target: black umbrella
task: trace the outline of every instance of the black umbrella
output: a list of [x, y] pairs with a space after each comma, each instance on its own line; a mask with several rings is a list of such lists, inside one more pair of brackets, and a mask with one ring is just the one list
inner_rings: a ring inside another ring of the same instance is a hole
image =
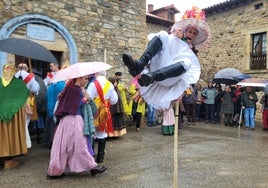
[[233, 68], [225, 68], [220, 70], [214, 75], [213, 81], [216, 83], [223, 84], [233, 85], [239, 82], [235, 77], [242, 75], [244, 74], [242, 73], [237, 69]]
[[34, 59], [43, 61], [51, 63], [55, 63], [58, 64], [58, 62], [54, 56], [48, 49], [41, 45], [33, 41], [25, 39], [15, 38], [6, 38], [8, 39], [4, 39], [0, 40], [0, 51], [6, 52], [12, 54], [26, 57], [30, 59]]

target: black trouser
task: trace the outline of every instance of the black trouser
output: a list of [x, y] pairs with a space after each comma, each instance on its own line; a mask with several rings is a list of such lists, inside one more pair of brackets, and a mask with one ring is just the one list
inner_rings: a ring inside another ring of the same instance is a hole
[[136, 112], [136, 128], [140, 128], [141, 123], [142, 113], [138, 112]]
[[209, 119], [213, 122], [215, 122], [215, 116], [214, 118], [215, 108], [215, 104], [205, 104], [205, 115], [206, 121], [209, 121]]
[[195, 104], [185, 104], [185, 108], [188, 122], [195, 122]]

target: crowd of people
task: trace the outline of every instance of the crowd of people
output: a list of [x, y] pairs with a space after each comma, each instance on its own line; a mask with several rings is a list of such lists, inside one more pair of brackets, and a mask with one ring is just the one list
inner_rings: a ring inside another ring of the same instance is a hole
[[[210, 30], [204, 19], [204, 13], [195, 7], [190, 12], [186, 12], [185, 19], [173, 25], [168, 32], [164, 31], [148, 34], [149, 42], [145, 51], [138, 60], [134, 60], [130, 55], [124, 53], [122, 58], [129, 71], [130, 75], [134, 77], [130, 83], [124, 82], [122, 78], [122, 72], [117, 72], [112, 76], [106, 79], [106, 71], [101, 71], [91, 75], [85, 75], [68, 80], [52, 83], [53, 77], [60, 69], [59, 64], [50, 63], [51, 72], [43, 79], [33, 70], [29, 70], [27, 64], [21, 64], [16, 68], [14, 64], [6, 64], [3, 68], [3, 75], [0, 86], [1, 92], [0, 98], [1, 102], [0, 121], [0, 161], [5, 169], [17, 167], [19, 163], [15, 156], [25, 155], [31, 146], [31, 139], [28, 127], [31, 122], [34, 129], [43, 129], [42, 139], [39, 143], [45, 143], [51, 148], [50, 159], [47, 171], [47, 179], [61, 178], [68, 173], [78, 173], [86, 171], [90, 172], [92, 176], [105, 172], [108, 167], [99, 165], [105, 160], [106, 143], [109, 138], [117, 138], [127, 134], [126, 120], [131, 120], [130, 125], [134, 125], [137, 133], [141, 132], [144, 117], [148, 127], [160, 125], [162, 135], [173, 135], [176, 122], [175, 115], [175, 104], [179, 104], [179, 116], [177, 122], [180, 129], [187, 124], [189, 126], [195, 126], [198, 121], [203, 120], [207, 123], [215, 124], [220, 122], [223, 113], [225, 126], [235, 126], [238, 122], [238, 117], [243, 111], [245, 128], [255, 130], [255, 120], [256, 104], [258, 100], [256, 93], [249, 87], [242, 91], [240, 87], [233, 88], [229, 85], [225, 85], [223, 91], [220, 84], [215, 84], [210, 80], [204, 88], [199, 82], [201, 72], [197, 54], [200, 49], [207, 45], [210, 39]], [[260, 101], [263, 106], [264, 129], [268, 129], [268, 98], [266, 94]], [[7, 136], [4, 132], [16, 136]]]
[[[36, 128], [44, 127], [42, 142], [47, 143], [51, 150], [50, 162], [47, 172], [48, 179], [58, 178], [63, 176], [66, 172], [72, 172], [91, 171], [92, 175], [105, 172], [106, 166], [98, 166], [96, 162], [100, 163], [104, 160], [107, 137], [118, 137], [126, 134], [124, 117], [131, 117], [137, 132], [141, 131], [142, 118], [148, 108], [148, 126], [154, 126], [154, 110], [158, 110], [163, 121], [158, 121], [165, 127], [164, 131], [168, 130], [171, 135], [174, 128], [173, 111], [173, 102], [181, 96], [188, 85], [198, 81], [200, 74], [200, 67], [197, 56], [198, 47], [207, 44], [210, 38], [210, 31], [204, 19], [203, 11], [196, 8], [192, 8], [194, 19], [186, 19], [173, 25], [169, 32], [163, 31], [149, 35], [150, 42], [138, 62], [134, 61], [130, 55], [123, 54], [123, 62], [128, 68], [130, 73], [134, 78], [130, 86], [122, 82], [121, 78], [122, 74], [118, 71], [113, 78], [106, 78], [106, 72], [99, 72], [93, 75], [85, 75], [80, 77], [54, 83], [52, 81], [53, 77], [59, 70], [59, 65], [54, 63], [49, 64], [51, 70], [43, 81], [44, 86], [40, 89], [41, 83], [37, 82], [32, 70], [28, 71], [25, 64], [23, 70], [19, 69], [15, 76], [15, 66], [8, 65], [2, 69], [6, 71], [2, 80], [3, 86], [3, 101], [8, 102], [7, 96], [10, 88], [6, 86], [15, 79], [21, 89], [23, 83], [29, 94], [21, 97], [20, 105], [7, 117], [1, 114], [1, 124], [12, 123], [15, 116], [21, 110], [23, 118], [21, 122], [25, 121], [24, 126], [13, 124], [22, 136], [20, 142], [15, 142], [1, 135], [1, 145], [4, 149], [0, 156], [4, 163], [4, 169], [15, 168], [19, 163], [14, 158], [27, 152], [27, 148], [31, 148], [28, 126], [30, 121], [35, 122]], [[36, 100], [39, 93], [44, 93], [45, 88], [46, 97], [43, 104], [46, 108], [44, 113], [38, 110], [41, 106], [37, 106]], [[12, 152], [14, 148], [22, 148], [22, 151]], [[95, 153], [95, 144], [99, 147]], [[10, 146], [9, 142], [18, 143]], [[27, 103], [26, 108], [21, 104]], [[26, 143], [21, 144], [25, 138]]]

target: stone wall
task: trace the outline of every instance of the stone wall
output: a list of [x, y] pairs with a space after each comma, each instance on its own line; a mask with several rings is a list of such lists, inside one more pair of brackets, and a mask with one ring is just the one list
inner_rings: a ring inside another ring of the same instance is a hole
[[[45, 15], [58, 22], [62, 23], [69, 31], [74, 39], [77, 46], [79, 61], [104, 61], [104, 52], [106, 49], [106, 58], [108, 63], [115, 67], [109, 72], [112, 74], [119, 70], [125, 72], [127, 71], [123, 65], [121, 57], [123, 53], [128, 52], [132, 54], [140, 54], [143, 50], [146, 44], [146, 36], [147, 32], [146, 25], [146, 17], [145, 12], [146, 2], [143, 0], [129, 1], [131, 0], [81, 0], [77, 1], [63, 0], [54, 1], [44, 0], [3, 0], [0, 4], [0, 27], [9, 20], [15, 17], [26, 14], [32, 14], [32, 13]], [[60, 51], [59, 46], [63, 45], [65, 48], [64, 41], [61, 37], [57, 35], [55, 42], [51, 44], [44, 44], [50, 50], [57, 47]], [[15, 36], [25, 37], [25, 29], [23, 25], [21, 28], [15, 31], [12, 35]], [[69, 49], [66, 48], [61, 50], [64, 52]], [[68, 59], [68, 54], [64, 56]]]
[[[241, 72], [249, 74], [253, 77], [268, 79], [268, 73], [267, 69], [261, 70], [249, 70], [250, 61], [251, 39], [251, 34], [264, 32], [268, 32], [268, 10], [267, 12], [268, 4], [266, 0], [257, 0], [245, 5], [226, 11], [216, 13], [205, 18], [211, 28], [212, 38], [211, 42], [208, 48], [199, 52], [199, 58], [202, 70], [201, 79], [207, 81], [213, 79], [215, 73], [220, 69], [230, 67], [239, 69]], [[257, 101], [257, 119], [261, 121], [261, 105]], [[260, 9], [254, 10], [254, 5], [261, 3], [263, 1], [264, 7]], [[257, 92], [259, 99], [263, 96], [263, 92]]]
[[[246, 5], [240, 6], [240, 7], [218, 13], [206, 17], [206, 20], [211, 28], [212, 38], [211, 42], [208, 48], [199, 52], [199, 57], [202, 69], [201, 78], [205, 80], [211, 80], [216, 72], [220, 69], [230, 67], [236, 68], [240, 70], [244, 73], [249, 73], [252, 77], [267, 78], [268, 74], [267, 69], [263, 70], [250, 70], [249, 66], [250, 64], [251, 34], [255, 33], [264, 32], [268, 32], [268, 24], [267, 20], [268, 16], [268, 12], [267, 9], [268, 5], [267, 1], [262, 0], [258, 0]], [[261, 9], [254, 10], [254, 5], [259, 3], [264, 2], [264, 7]]]

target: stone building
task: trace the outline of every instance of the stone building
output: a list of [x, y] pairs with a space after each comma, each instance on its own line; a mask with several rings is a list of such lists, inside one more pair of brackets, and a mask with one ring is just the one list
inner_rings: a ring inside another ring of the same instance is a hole
[[[268, 11], [267, 12], [268, 4], [268, 0], [231, 0], [203, 9], [206, 13], [206, 20], [210, 27], [212, 34], [212, 39], [208, 48], [199, 52], [199, 58], [202, 70], [201, 77], [204, 81], [211, 80], [216, 72], [220, 69], [230, 67], [238, 69], [242, 72], [250, 75], [251, 77], [268, 79], [267, 53]], [[257, 102], [257, 109], [256, 118], [261, 121], [261, 106], [259, 102]], [[257, 92], [258, 98], [260, 99], [264, 93], [261, 92]]]
[[[147, 34], [145, 5], [146, 1], [142, 0], [131, 1], [127, 0], [85, 0], [77, 1], [61, 0], [57, 1], [45, 0], [4, 0], [0, 2], [0, 39], [12, 37], [27, 38], [35, 41], [43, 45], [53, 53], [62, 65], [66, 63], [71, 64], [78, 62], [89, 61], [104, 61], [105, 58], [108, 63], [114, 66], [110, 72], [115, 73], [116, 69], [124, 67], [122, 62], [121, 57], [124, 52], [131, 52], [135, 54], [140, 54], [143, 50], [146, 44], [146, 36]], [[7, 62], [21, 61], [21, 59], [12, 55], [0, 52], [0, 68]], [[39, 64], [43, 64], [43, 68], [49, 68], [40, 61]], [[106, 53], [106, 59], [104, 56]]]
[[147, 33], [160, 32], [158, 31], [164, 30], [168, 31], [168, 30], [175, 22], [175, 16], [177, 13], [181, 13], [177, 9], [173, 4], [168, 6], [162, 7], [158, 9], [154, 9], [154, 5], [150, 4], [148, 6], [147, 14], [146, 12], [146, 17]]
[[208, 48], [199, 53], [199, 57], [202, 68], [201, 78], [205, 80], [210, 80], [219, 69], [230, 67], [237, 68], [242, 72], [258, 78], [268, 78], [267, 63], [267, 40], [268, 24], [267, 20], [268, 16], [268, 4], [267, 0], [234, 0], [230, 1], [226, 1], [203, 10], [206, 12], [206, 20], [210, 27], [212, 35], [212, 39]]
[[[145, 5], [146, 1], [142, 0], [133, 1], [125, 0], [83, 0], [74, 2], [66, 0], [55, 1], [35, 0], [5, 0], [0, 2], [0, 39], [12, 37], [29, 39], [39, 43], [51, 51], [60, 63], [60, 65], [86, 61], [106, 61], [113, 66], [110, 74], [119, 70], [128, 73], [121, 59], [122, 54], [126, 52], [135, 55], [141, 54], [147, 43], [147, 33], [154, 31], [167, 30], [174, 22], [174, 14], [179, 12], [173, 5], [159, 9], [153, 11], [153, 6], [151, 6], [150, 13], [146, 14]], [[17, 64], [25, 60], [20, 57], [0, 52], [0, 68], [7, 62], [14, 62]], [[44, 75], [49, 69], [48, 63], [40, 62], [34, 64], [37, 69], [42, 69]]]

